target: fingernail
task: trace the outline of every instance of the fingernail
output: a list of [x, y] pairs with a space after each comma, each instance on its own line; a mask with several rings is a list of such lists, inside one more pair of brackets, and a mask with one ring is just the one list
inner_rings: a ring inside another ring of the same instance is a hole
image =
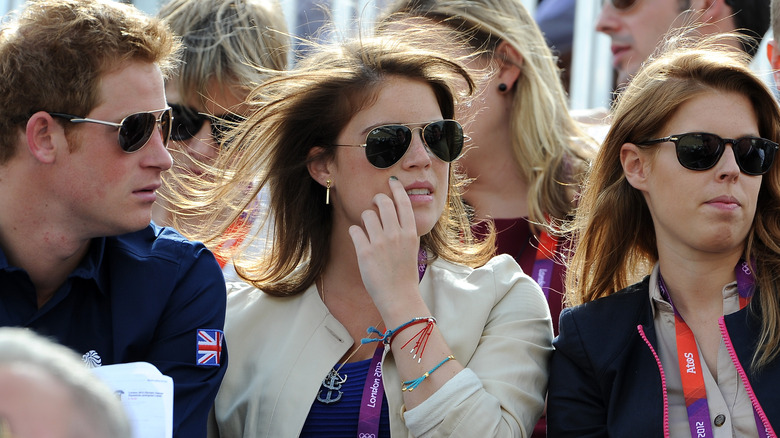
[[398, 178], [394, 176], [390, 176], [390, 180], [396, 180], [397, 182]]

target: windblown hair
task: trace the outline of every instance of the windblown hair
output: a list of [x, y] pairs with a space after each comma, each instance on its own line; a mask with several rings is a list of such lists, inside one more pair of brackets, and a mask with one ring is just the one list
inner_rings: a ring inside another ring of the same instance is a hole
[[[234, 145], [214, 163], [212, 184], [205, 179], [191, 179], [196, 189], [185, 195], [194, 211], [209, 210], [200, 233], [193, 236], [208, 243], [220, 242], [227, 227], [244, 211], [264, 186], [269, 187], [271, 235], [265, 257], [259, 260], [236, 255], [234, 261], [238, 274], [268, 294], [282, 296], [300, 294], [320, 275], [326, 264], [329, 251], [332, 222], [331, 206], [325, 204], [325, 189], [310, 176], [307, 166], [311, 161], [335, 158], [337, 137], [354, 115], [374, 103], [378, 92], [389, 80], [399, 77], [424, 82], [433, 90], [444, 118], [453, 118], [455, 105], [455, 81], [468, 83], [469, 93], [473, 92], [474, 85], [467, 71], [457, 62], [428, 51], [387, 38], [363, 38], [331, 47], [320, 47], [290, 72], [281, 72], [258, 87], [248, 99], [254, 106], [253, 114], [235, 130], [227, 142]], [[448, 197], [444, 211], [432, 230], [421, 238], [421, 245], [427, 248], [430, 260], [436, 257], [473, 266], [485, 264], [493, 250], [494, 239], [481, 243], [475, 242], [471, 234], [465, 209], [460, 197], [460, 186], [464, 179], [454, 164], [450, 166]], [[319, 154], [311, 153], [314, 147], [321, 148]]]
[[165, 75], [174, 67], [179, 43], [165, 25], [132, 6], [108, 0], [30, 0], [14, 20], [4, 24], [0, 32], [0, 149], [0, 164], [6, 163], [14, 154], [19, 137], [29, 117], [37, 111], [46, 111], [85, 115], [100, 103], [99, 83], [102, 76], [129, 61], [156, 63]]
[[160, 9], [158, 17], [166, 22], [176, 34], [181, 37], [184, 48], [182, 66], [170, 80], [176, 81], [183, 103], [197, 98], [202, 102], [209, 98], [206, 90], [209, 82], [215, 79], [218, 83], [236, 85], [246, 95], [267, 76], [266, 70], [284, 70], [287, 66], [290, 42], [287, 33], [287, 25], [278, 0], [172, 0]]
[[574, 199], [595, 150], [595, 144], [573, 119], [568, 111], [567, 100], [556, 61], [536, 23], [519, 0], [401, 0], [391, 6], [383, 21], [387, 23], [413, 16], [428, 18], [451, 28], [471, 45], [472, 53], [494, 58], [498, 43], [505, 41], [517, 50], [523, 58], [521, 73], [517, 80], [512, 109], [513, 150], [517, 169], [528, 184], [528, 201], [529, 219], [532, 224], [547, 224], [547, 214], [552, 221], [565, 219], [572, 214], [575, 204]]
[[[626, 143], [637, 143], [668, 134], [660, 132], [682, 104], [698, 96], [716, 91], [738, 93], [748, 98], [755, 110], [760, 136], [776, 141], [780, 140], [780, 112], [771, 91], [748, 67], [749, 57], [743, 52], [734, 50], [720, 44], [725, 35], [698, 40], [673, 37], [658, 58], [645, 64], [618, 99], [614, 107], [612, 125], [594, 162], [583, 191], [572, 230], [578, 243], [569, 267], [566, 287], [568, 304], [576, 305], [610, 295], [630, 285], [649, 273], [658, 259], [657, 242], [652, 218], [642, 194], [626, 181], [620, 158], [620, 147]], [[780, 348], [780, 192], [780, 166], [775, 162], [771, 170], [762, 177], [754, 221], [746, 239], [744, 254], [746, 260], [753, 261], [758, 293], [751, 306], [762, 314], [762, 336], [753, 365], [760, 367], [776, 357]]]
[[70, 396], [77, 414], [70, 418], [69, 426], [62, 436], [72, 437], [119, 438], [128, 438], [132, 436], [130, 423], [121, 403], [112, 390], [99, 379], [93, 372], [86, 368], [80, 357], [73, 351], [49, 340], [28, 329], [5, 327], [0, 329], [0, 348], [4, 352], [0, 357], [0, 370], [11, 370], [15, 367], [26, 369], [33, 368], [51, 377], [65, 388]]

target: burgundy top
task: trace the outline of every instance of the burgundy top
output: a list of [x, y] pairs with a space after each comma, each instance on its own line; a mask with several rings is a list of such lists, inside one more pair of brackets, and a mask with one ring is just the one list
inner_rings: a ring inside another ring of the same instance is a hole
[[[511, 219], [493, 219], [496, 230], [496, 254], [507, 254], [512, 255], [524, 272], [530, 276], [533, 271], [539, 240], [532, 232], [527, 218], [515, 218]], [[548, 304], [551, 313], [554, 335], [558, 335], [558, 325], [564, 297], [565, 257], [570, 245], [569, 240], [561, 239], [557, 245], [549, 291]], [[546, 418], [543, 414], [535, 426], [532, 437], [541, 438], [546, 436]], [[477, 237], [485, 235], [486, 222], [481, 222], [473, 225], [472, 230]]]
[[[515, 218], [511, 219], [494, 219], [497, 236], [496, 242], [497, 250], [496, 254], [509, 254], [514, 258], [526, 274], [531, 275], [534, 266], [539, 240], [532, 232], [527, 218]], [[550, 283], [548, 302], [552, 318], [554, 333], [557, 337], [559, 316], [563, 306], [565, 266], [563, 263], [565, 252], [562, 248], [568, 248], [568, 241], [563, 240], [558, 243], [555, 262]], [[472, 230], [476, 236], [484, 235], [485, 227], [485, 221], [472, 225]]]

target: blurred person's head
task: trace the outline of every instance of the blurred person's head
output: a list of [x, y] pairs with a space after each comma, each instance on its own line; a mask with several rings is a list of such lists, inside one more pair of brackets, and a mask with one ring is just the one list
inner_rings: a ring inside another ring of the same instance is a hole
[[174, 159], [174, 172], [198, 175], [204, 172], [204, 165], [211, 165], [218, 152], [223, 132], [248, 115], [244, 101], [252, 88], [264, 80], [269, 70], [283, 70], [287, 67], [289, 46], [286, 23], [278, 0], [171, 0], [160, 9], [158, 16], [170, 26], [174, 33], [180, 36], [184, 46], [183, 61], [180, 67], [165, 85], [168, 102], [174, 110], [174, 122], [172, 134]]
[[77, 354], [67, 348], [40, 336], [29, 330], [5, 327], [0, 329], [0, 348], [4, 352], [0, 357], [0, 436], [3, 432], [14, 438], [127, 438], [131, 436], [129, 423], [120, 401], [116, 395], [86, 367]]
[[679, 27], [696, 25], [695, 32], [703, 35], [737, 31], [755, 40], [733, 40], [732, 44], [741, 48], [753, 57], [769, 25], [769, 0], [605, 0], [596, 27], [598, 31], [607, 34], [611, 39], [611, 48], [613, 55], [613, 65], [618, 73], [617, 81], [619, 85], [625, 85], [649, 56], [660, 46], [669, 31]]

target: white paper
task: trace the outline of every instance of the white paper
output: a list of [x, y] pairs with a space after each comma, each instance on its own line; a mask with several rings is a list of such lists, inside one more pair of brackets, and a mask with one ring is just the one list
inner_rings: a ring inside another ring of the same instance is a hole
[[133, 430], [133, 438], [172, 438], [173, 422], [173, 378], [162, 374], [154, 365], [147, 362], [128, 363], [102, 366], [91, 370], [111, 387], [121, 400], [129, 417]]

